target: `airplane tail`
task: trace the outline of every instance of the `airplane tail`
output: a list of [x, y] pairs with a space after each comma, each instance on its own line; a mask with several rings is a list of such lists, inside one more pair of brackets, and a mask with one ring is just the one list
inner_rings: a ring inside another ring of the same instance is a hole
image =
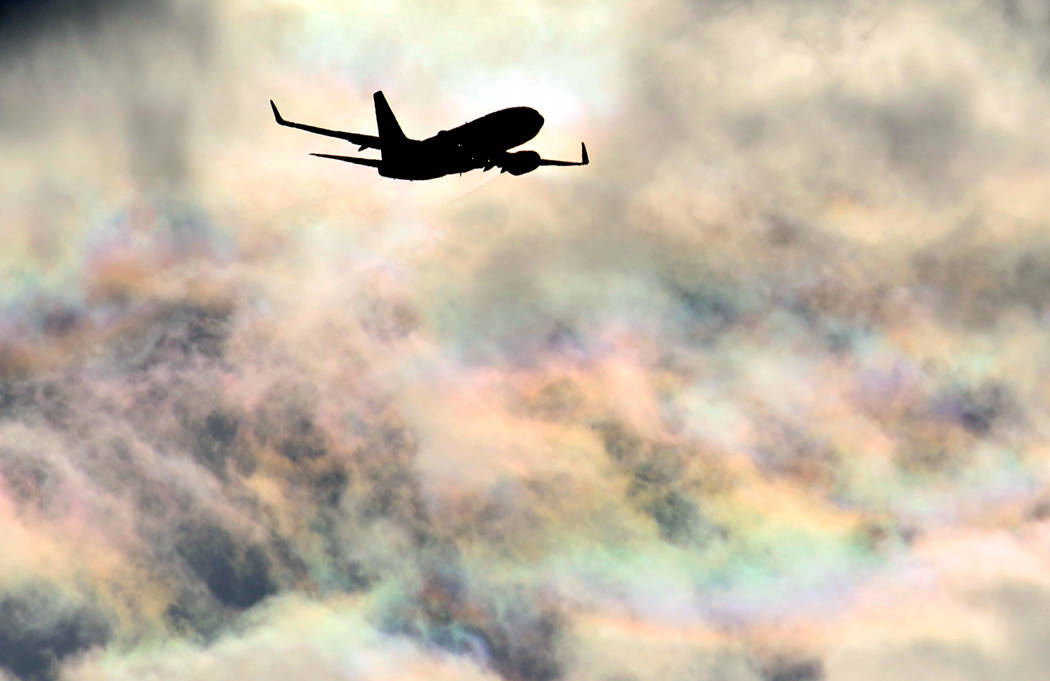
[[374, 93], [374, 102], [378, 133], [381, 140], [396, 143], [407, 139], [395, 117], [381, 90]]

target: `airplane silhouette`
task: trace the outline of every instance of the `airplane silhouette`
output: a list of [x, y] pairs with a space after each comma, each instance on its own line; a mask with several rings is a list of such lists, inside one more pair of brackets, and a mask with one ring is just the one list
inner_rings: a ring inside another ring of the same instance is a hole
[[425, 140], [410, 139], [402, 131], [382, 92], [378, 91], [373, 94], [378, 132], [377, 136], [334, 130], [288, 121], [283, 119], [272, 99], [270, 103], [276, 122], [280, 125], [295, 128], [317, 134], [343, 139], [359, 146], [359, 150], [378, 149], [382, 159], [376, 159], [316, 153], [310, 155], [378, 168], [380, 176], [397, 179], [424, 180], [481, 168], [486, 171], [496, 167], [513, 175], [523, 175], [543, 165], [558, 166], [588, 165], [589, 161], [585, 145], [581, 144], [581, 162], [542, 159], [536, 151], [506, 151], [535, 137], [545, 121], [538, 112], [528, 107], [515, 107], [494, 112], [450, 130], [444, 130]]

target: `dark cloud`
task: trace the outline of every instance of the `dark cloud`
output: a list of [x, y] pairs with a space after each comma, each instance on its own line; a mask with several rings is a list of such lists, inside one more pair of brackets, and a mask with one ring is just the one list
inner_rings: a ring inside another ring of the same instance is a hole
[[938, 241], [914, 256], [913, 265], [917, 281], [923, 286], [937, 314], [947, 321], [978, 328], [993, 326], [1006, 313], [1022, 311], [1038, 317], [1049, 309], [1045, 290], [1050, 281], [1050, 246], [1041, 236], [1018, 244], [1004, 244], [981, 238], [980, 229], [988, 223], [971, 221], [943, 239]]
[[229, 618], [218, 608], [214, 607], [214, 602], [191, 589], [185, 589], [164, 611], [163, 619], [168, 628], [176, 635], [192, 640], [213, 641], [220, 636], [229, 625]]
[[117, 361], [131, 363], [134, 368], [147, 369], [153, 367], [185, 364], [200, 358], [214, 360], [222, 359], [225, 343], [230, 329], [232, 309], [225, 305], [201, 305], [188, 302], [163, 305], [148, 317], [148, 323], [136, 324], [139, 328], [121, 338], [117, 347]]
[[609, 421], [593, 426], [601, 438], [606, 452], [628, 478], [627, 500], [654, 521], [659, 535], [664, 540], [672, 543], [686, 545], [725, 537], [726, 531], [703, 516], [695, 497], [696, 489], [703, 484], [713, 487], [710, 480], [702, 482], [694, 478], [695, 473], [686, 473], [687, 460], [696, 461], [696, 452], [685, 451], [674, 446], [646, 441], [619, 422]]
[[270, 559], [259, 544], [242, 544], [231, 534], [220, 526], [207, 521], [201, 523], [185, 525], [181, 529], [176, 551], [195, 575], [203, 581], [212, 595], [223, 604], [236, 609], [247, 609], [278, 590], [272, 576]]
[[792, 658], [788, 657], [782, 657], [765, 664], [762, 677], [764, 681], [824, 681], [825, 677], [823, 664], [819, 659], [803, 657]]
[[62, 476], [55, 468], [54, 464], [39, 451], [34, 451], [30, 448], [8, 448], [0, 446], [0, 478], [18, 506], [24, 508], [31, 508], [45, 513], [58, 501], [62, 488]]
[[969, 432], [979, 436], [988, 434], [1003, 418], [1016, 414], [1018, 409], [1016, 400], [1007, 386], [995, 381], [990, 381], [974, 386], [955, 385], [944, 390], [933, 399], [932, 409], [935, 414], [954, 420]]
[[738, 322], [744, 311], [745, 302], [735, 299], [728, 286], [721, 285], [717, 279], [713, 278], [693, 284], [688, 283], [682, 284], [674, 281], [668, 282], [667, 289], [673, 301], [679, 308], [682, 321], [679, 332], [690, 342], [708, 345], [716, 342]]
[[656, 521], [661, 537], [671, 542], [682, 542], [694, 536], [701, 519], [697, 505], [693, 500], [676, 491], [672, 490], [649, 501], [642, 507]]
[[836, 468], [841, 458], [830, 446], [817, 440], [802, 426], [784, 422], [766, 414], [753, 457], [762, 465], [762, 470], [770, 474], [791, 478], [798, 484], [813, 488], [829, 488], [833, 485]]
[[161, 0], [5, 0], [0, 6], [0, 43], [6, 47], [0, 54], [22, 46], [46, 35], [73, 32], [90, 32], [98, 29], [105, 20], [123, 13], [148, 13], [163, 4]]
[[858, 153], [865, 151], [875, 166], [884, 162], [886, 172], [907, 183], [914, 189], [923, 189], [932, 198], [940, 200], [970, 184], [986, 166], [995, 148], [994, 141], [979, 130], [974, 120], [972, 87], [967, 84], [941, 80], [923, 81], [909, 80], [902, 90], [889, 92], [878, 98], [862, 98], [831, 89], [827, 93], [826, 109], [840, 127], [841, 136], [850, 141]]
[[622, 464], [629, 465], [638, 461], [647, 447], [640, 437], [618, 422], [604, 422], [595, 425], [595, 429], [601, 437], [606, 453], [615, 461]]
[[242, 420], [238, 415], [230, 410], [216, 409], [209, 412], [204, 418], [202, 423], [198, 421], [191, 426], [194, 432], [192, 452], [197, 461], [221, 477], [225, 477], [227, 462], [235, 453], [235, 446]]
[[[211, 77], [214, 64], [214, 12], [208, 3], [167, 0], [45, 0], [0, 4], [0, 57], [12, 66], [0, 73], [0, 86], [19, 95], [4, 100], [5, 130], [14, 139], [46, 138], [56, 127], [77, 126], [91, 148], [80, 150], [81, 157], [97, 156], [96, 167], [106, 168], [110, 160], [124, 152], [130, 177], [138, 189], [156, 198], [186, 199], [189, 181], [194, 171], [192, 146], [196, 137], [194, 92]], [[89, 104], [70, 108], [70, 99], [90, 90]], [[56, 168], [63, 168], [64, 155], [50, 154]], [[184, 207], [163, 207], [177, 220]], [[112, 134], [122, 133], [123, 143]]]
[[430, 523], [425, 509], [416, 468], [416, 457], [418, 453], [418, 444], [415, 432], [395, 418], [391, 420], [384, 419], [368, 428], [363, 442], [353, 453], [351, 458], [355, 483], [355, 492], [360, 495], [356, 501], [357, 508], [368, 518], [383, 517], [418, 532], [425, 532]]
[[24, 379], [0, 379], [0, 419], [6, 418], [19, 421], [36, 421], [41, 420], [60, 426], [67, 423], [70, 413], [70, 407], [67, 388], [63, 383], [71, 378], [61, 374], [48, 376], [36, 376]]
[[322, 472], [316, 476], [313, 483], [319, 499], [323, 504], [334, 507], [339, 505], [347, 489], [349, 482], [349, 473], [345, 468], [333, 467]]
[[281, 455], [293, 462], [299, 462], [324, 457], [330, 447], [325, 432], [317, 426], [311, 407], [316, 403], [316, 398], [312, 398], [309, 387], [278, 385], [271, 389], [255, 412], [255, 433], [260, 442], [274, 448]]
[[104, 616], [89, 606], [66, 597], [51, 584], [33, 584], [0, 594], [0, 666], [24, 681], [50, 681], [58, 678], [59, 664], [69, 656], [106, 643], [110, 636], [110, 624]]
[[459, 551], [452, 543], [435, 540], [426, 544], [416, 556], [422, 571], [421, 585], [412, 598], [400, 602], [384, 613], [384, 628], [391, 632], [408, 635], [426, 644], [471, 657], [478, 663], [491, 669], [503, 678], [518, 681], [555, 681], [563, 676], [562, 644], [566, 634], [564, 616], [556, 608], [542, 607], [531, 589], [521, 586], [474, 589], [463, 569]]
[[515, 608], [506, 612], [501, 620], [493, 621], [491, 626], [479, 633], [485, 643], [493, 668], [505, 677], [525, 681], [553, 681], [561, 677], [561, 668], [557, 648], [562, 629], [560, 617], [553, 613], [532, 613], [527, 610]]
[[525, 408], [529, 414], [542, 419], [554, 421], [570, 420], [577, 415], [580, 408], [583, 404], [584, 399], [578, 386], [569, 379], [558, 379], [547, 383], [535, 396], [526, 400]]

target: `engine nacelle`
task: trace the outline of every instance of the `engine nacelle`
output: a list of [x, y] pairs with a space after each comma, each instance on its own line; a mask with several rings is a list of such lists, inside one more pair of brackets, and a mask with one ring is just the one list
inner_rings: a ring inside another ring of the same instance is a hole
[[503, 158], [500, 164], [503, 170], [517, 176], [533, 171], [539, 166], [541, 158], [537, 152], [533, 151], [518, 151], [520, 152], [509, 153]]

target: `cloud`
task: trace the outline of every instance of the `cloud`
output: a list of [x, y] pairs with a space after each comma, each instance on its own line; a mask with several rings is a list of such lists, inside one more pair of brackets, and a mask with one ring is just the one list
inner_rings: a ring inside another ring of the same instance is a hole
[[164, 650], [153, 651], [133, 658], [98, 654], [86, 657], [68, 669], [65, 678], [86, 680], [136, 678], [152, 675], [175, 679], [223, 679], [247, 673], [258, 679], [280, 679], [297, 670], [314, 678], [327, 679], [345, 678], [378, 679], [393, 676], [408, 679], [498, 679], [462, 659], [423, 649], [405, 638], [384, 636], [361, 619], [353, 603], [344, 601], [326, 605], [291, 597], [276, 601], [268, 606], [266, 620], [245, 623], [238, 636], [227, 636], [206, 648], [178, 641]]
[[5, 3], [0, 12], [0, 35], [4, 36], [8, 52], [22, 48], [27, 44], [51, 33], [60, 35], [75, 32], [91, 32], [98, 29], [101, 23], [111, 17], [138, 12], [150, 12], [159, 2], [131, 3], [120, 0], [88, 0], [84, 2], [71, 2], [64, 0], [45, 0], [41, 2], [24, 2], [16, 1]]
[[[497, 8], [396, 3], [379, 8], [285, 1], [215, 6], [177, 0], [146, 6], [50, 3], [6, 21], [26, 36], [3, 54], [3, 95], [0, 286], [0, 526], [13, 540], [0, 562], [0, 607], [35, 615], [29, 628], [0, 634], [0, 668], [21, 679], [285, 677], [294, 663], [320, 678], [717, 679], [796, 681], [860, 677], [872, 669], [1008, 676], [1038, 669], [1028, 618], [1004, 575], [1019, 565], [1045, 569], [1033, 507], [1045, 487], [1042, 287], [1047, 39], [1027, 24], [1046, 19], [1035, 5], [691, 3], [559, 6], [538, 1]], [[304, 120], [371, 132], [370, 92], [383, 88], [408, 132], [425, 134], [507, 105], [536, 105], [547, 124], [529, 147], [558, 158], [587, 141], [592, 164], [514, 177], [478, 174], [431, 183], [398, 183], [304, 155], [339, 144], [276, 127], [264, 101], [272, 96]], [[928, 569], [939, 549], [951, 555], [953, 532], [1017, 540], [1013, 550], [973, 551], [957, 571]], [[932, 613], [887, 636], [868, 593]], [[918, 572], [930, 588], [890, 598]]]
[[0, 666], [17, 677], [31, 681], [44, 681], [57, 678], [59, 666], [65, 659], [89, 648], [105, 643], [110, 634], [110, 624], [102, 615], [73, 599], [67, 599], [50, 584], [27, 584], [0, 597], [0, 619], [3, 623], [0, 633]]
[[1044, 650], [1037, 642], [1045, 638], [1046, 620], [1036, 613], [1038, 604], [1045, 602], [1047, 596], [1044, 587], [1030, 583], [1005, 581], [999, 585], [973, 593], [964, 600], [973, 610], [971, 614], [988, 618], [987, 626], [996, 632], [994, 636], [960, 637], [933, 631], [921, 637], [864, 648], [844, 646], [849, 651], [834, 658], [828, 678], [905, 678], [910, 674], [921, 674], [930, 679], [981, 679], [1006, 673], [1017, 679], [1037, 679], [1046, 663]]

